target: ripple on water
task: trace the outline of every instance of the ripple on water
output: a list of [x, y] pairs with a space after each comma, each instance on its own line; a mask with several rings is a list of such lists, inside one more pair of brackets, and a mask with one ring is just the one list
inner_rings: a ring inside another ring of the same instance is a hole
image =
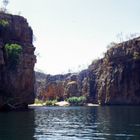
[[[44, 107], [42, 108], [36, 108], [35, 111], [35, 133], [34, 137], [38, 140], [132, 140], [130, 139], [139, 140], [140, 138], [140, 113], [137, 112], [140, 108], [120, 107], [116, 108], [116, 107], [66, 107]], [[118, 111], [124, 112], [122, 114], [118, 114]], [[131, 115], [133, 112], [133, 116]]]

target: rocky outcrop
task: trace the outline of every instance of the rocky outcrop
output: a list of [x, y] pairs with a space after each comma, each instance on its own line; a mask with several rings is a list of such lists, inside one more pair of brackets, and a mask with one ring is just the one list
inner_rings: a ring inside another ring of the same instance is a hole
[[117, 44], [115, 44], [106, 52], [104, 57], [101, 59], [94, 61], [89, 67], [87, 71], [87, 75], [85, 77], [85, 82], [82, 80], [85, 84], [81, 85], [84, 87], [84, 85], [86, 90], [82, 92], [82, 96], [87, 90], [88, 100], [90, 102], [97, 103], [103, 105], [123, 104], [134, 105], [140, 105], [140, 74], [139, 76], [140, 70], [140, 37], [129, 40], [128, 41]]
[[[28, 24], [26, 19], [20, 16], [13, 15], [2, 13], [0, 13], [0, 109], [5, 108], [13, 108], [11, 109], [24, 108], [28, 106], [26, 105], [33, 103], [35, 98], [34, 91], [34, 84], [35, 80], [34, 71], [34, 65], [36, 61], [36, 58], [34, 54], [35, 47], [33, 46], [32, 41], [33, 35], [31, 27]], [[21, 52], [17, 55], [12, 49], [12, 55], [14, 55], [17, 57], [13, 57], [11, 61], [11, 57], [10, 50], [8, 53], [5, 47], [7, 43], [8, 45], [15, 44], [21, 46]]]
[[68, 78], [70, 74], [63, 75], [59, 74], [61, 75], [53, 75], [55, 76], [51, 75], [47, 75], [46, 78], [46, 82], [45, 86], [46, 85], [39, 97], [40, 99], [47, 100], [45, 99], [51, 100], [56, 99], [61, 101], [62, 100], [67, 96], [65, 93], [65, 88], [67, 80], [68, 82], [67, 76]]
[[[83, 91], [85, 96], [86, 95], [85, 93], [87, 92], [86, 89], [85, 81], [84, 83], [81, 81], [84, 81], [86, 76], [86, 71], [82, 71], [80, 74], [74, 73], [70, 73], [63, 75], [46, 75], [46, 80], [45, 85], [47, 86], [43, 87], [42, 85], [42, 90], [40, 90], [40, 94], [38, 91], [37, 94], [39, 99], [44, 100], [51, 100], [56, 99], [60, 100], [60, 101], [73, 96], [78, 96], [76, 97], [83, 95], [82, 93]], [[38, 82], [38, 77], [37, 80]], [[41, 83], [43, 83], [42, 81]]]
[[47, 75], [41, 72], [35, 72], [35, 79], [36, 77], [35, 84], [35, 88], [36, 98], [37, 98], [43, 93], [46, 86], [46, 77]]

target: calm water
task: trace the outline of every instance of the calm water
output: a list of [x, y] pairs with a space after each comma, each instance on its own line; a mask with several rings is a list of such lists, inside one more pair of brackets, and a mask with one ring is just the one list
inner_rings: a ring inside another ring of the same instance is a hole
[[5, 113], [7, 112], [0, 113], [0, 140], [140, 140], [140, 107], [136, 106], [135, 107], [131, 106], [123, 106], [125, 107], [117, 106], [113, 106], [109, 107], [108, 106], [104, 107], [41, 107], [35, 108], [31, 111], [21, 112], [11, 112]]

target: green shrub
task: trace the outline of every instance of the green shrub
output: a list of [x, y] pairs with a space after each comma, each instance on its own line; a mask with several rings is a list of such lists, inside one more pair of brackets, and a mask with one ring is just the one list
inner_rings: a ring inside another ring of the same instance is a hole
[[35, 99], [35, 104], [43, 104], [43, 101], [38, 99]]
[[134, 52], [133, 57], [134, 60], [140, 60], [140, 53], [138, 52]]
[[45, 103], [46, 106], [55, 106], [55, 103], [57, 103], [57, 100], [46, 100]]
[[82, 104], [86, 103], [86, 97], [85, 96], [82, 96], [78, 97], [71, 97], [66, 100], [72, 105], [84, 105]]
[[4, 27], [9, 26], [9, 22], [6, 20], [2, 19], [1, 21], [0, 19], [0, 26]]
[[55, 106], [55, 103], [57, 103], [57, 100], [45, 100], [47, 101], [40, 100], [36, 98], [35, 100], [35, 104], [40, 104], [48, 106]]
[[8, 60], [8, 67], [11, 69], [15, 69], [17, 65], [19, 62], [19, 57], [22, 50], [22, 47], [20, 45], [16, 44], [6, 44], [5, 47], [6, 52]]

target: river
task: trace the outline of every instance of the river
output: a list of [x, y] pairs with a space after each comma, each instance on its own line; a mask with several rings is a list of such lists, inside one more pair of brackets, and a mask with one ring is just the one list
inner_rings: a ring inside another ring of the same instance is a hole
[[140, 106], [97, 106], [95, 107], [34, 107], [31, 111], [5, 112], [0, 112], [0, 140], [140, 140]]

